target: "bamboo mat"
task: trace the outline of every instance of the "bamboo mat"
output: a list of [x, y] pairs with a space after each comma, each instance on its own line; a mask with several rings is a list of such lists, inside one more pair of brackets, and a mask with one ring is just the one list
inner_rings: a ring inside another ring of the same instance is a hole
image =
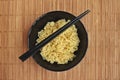
[[[0, 80], [120, 80], [120, 0], [0, 0]], [[91, 13], [86, 16], [82, 19], [82, 21], [88, 33], [89, 39], [89, 44], [88, 48], [87, 53], [81, 63], [77, 65], [77, 66], [70, 70], [62, 72], [54, 72], [43, 69], [43, 68], [36, 64], [32, 58], [29, 59], [23, 63], [18, 58], [21, 54], [27, 50], [27, 39], [28, 31], [36, 18], [49, 11], [56, 10], [63, 10], [75, 14], [73, 15], [77, 15], [81, 13], [86, 9], [90, 9]]]

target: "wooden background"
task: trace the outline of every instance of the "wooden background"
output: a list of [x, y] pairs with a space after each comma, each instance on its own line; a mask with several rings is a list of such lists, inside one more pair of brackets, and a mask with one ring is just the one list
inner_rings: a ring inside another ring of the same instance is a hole
[[[0, 0], [0, 80], [120, 80], [120, 0]], [[27, 39], [28, 31], [36, 18], [49, 11], [56, 10], [63, 10], [75, 14], [73, 15], [77, 15], [86, 10], [86, 9], [90, 9], [91, 13], [86, 16], [82, 19], [83, 24], [84, 24], [89, 36], [89, 44], [86, 56], [84, 58], [77, 66], [70, 70], [62, 72], [54, 72], [43, 69], [43, 68], [36, 64], [32, 58], [29, 59], [23, 63], [18, 58], [21, 54], [27, 50]]]

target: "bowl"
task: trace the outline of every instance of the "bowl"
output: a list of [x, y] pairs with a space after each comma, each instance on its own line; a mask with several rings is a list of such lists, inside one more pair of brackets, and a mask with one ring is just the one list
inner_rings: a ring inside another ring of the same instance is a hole
[[[64, 71], [72, 68], [78, 64], [83, 58], [85, 56], [88, 45], [88, 36], [83, 24], [81, 23], [83, 22], [79, 21], [75, 23], [77, 30], [78, 36], [80, 40], [79, 47], [78, 45], [78, 50], [73, 53], [77, 56], [72, 60], [74, 61], [70, 61], [66, 64], [60, 64], [54, 63], [52, 64], [48, 62], [45, 59], [44, 61], [41, 55], [40, 56], [40, 51], [36, 52], [37, 53], [32, 56], [36, 63], [43, 67], [43, 68], [53, 71]], [[29, 49], [33, 48], [35, 46], [36, 40], [38, 37], [38, 32], [42, 30], [46, 24], [48, 22], [52, 21], [56, 21], [60, 19], [72, 20], [73, 19], [77, 17], [72, 14], [64, 11], [51, 11], [53, 12], [49, 12], [43, 15], [36, 20], [33, 24], [29, 32], [28, 39], [28, 45]]]

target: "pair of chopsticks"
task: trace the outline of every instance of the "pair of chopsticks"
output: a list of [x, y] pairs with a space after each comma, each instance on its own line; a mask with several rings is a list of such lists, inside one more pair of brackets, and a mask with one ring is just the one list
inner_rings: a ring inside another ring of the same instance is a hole
[[40, 50], [40, 48], [41, 48], [47, 44], [49, 42], [60, 34], [73, 24], [75, 23], [80, 19], [90, 12], [90, 10], [87, 10], [81, 14], [71, 21], [62, 27], [52, 34], [47, 37], [47, 38], [43, 40], [38, 44], [34, 47], [23, 54], [18, 58], [22, 61], [25, 61], [27, 59], [31, 56], [35, 54], [36, 52]]

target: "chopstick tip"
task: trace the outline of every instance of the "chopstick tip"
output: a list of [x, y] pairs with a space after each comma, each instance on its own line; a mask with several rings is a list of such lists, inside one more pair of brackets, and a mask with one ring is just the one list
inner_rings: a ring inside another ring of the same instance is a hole
[[89, 13], [90, 11], [91, 10], [87, 9], [86, 12]]

